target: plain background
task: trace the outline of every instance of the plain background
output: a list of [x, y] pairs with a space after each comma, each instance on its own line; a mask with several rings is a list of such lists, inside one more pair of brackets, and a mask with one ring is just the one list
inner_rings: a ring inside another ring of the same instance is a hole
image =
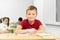
[[0, 0], [0, 18], [5, 17], [9, 17], [10, 18], [10, 22], [17, 22], [19, 17], [26, 18], [26, 14], [25, 16], [26, 12], [25, 13], [26, 9], [29, 5], [33, 5], [33, 0]]

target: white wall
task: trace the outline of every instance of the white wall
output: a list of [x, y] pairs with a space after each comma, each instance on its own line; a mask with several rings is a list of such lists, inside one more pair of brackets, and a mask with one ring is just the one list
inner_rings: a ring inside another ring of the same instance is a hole
[[56, 21], [56, 0], [34, 0], [34, 5], [37, 6], [38, 10], [38, 16], [39, 14], [38, 18], [41, 19], [42, 19], [42, 21], [46, 24], [54, 24]]
[[25, 16], [25, 11], [28, 6], [33, 4], [33, 0], [0, 0], [0, 18], [5, 17], [9, 17], [11, 22], [13, 22], [17, 21], [19, 17], [25, 18], [26, 14]]
[[48, 24], [54, 24], [56, 21], [56, 0], [44, 0], [44, 6], [43, 11], [44, 9], [43, 13], [44, 11], [43, 15], [44, 17], [43, 18], [45, 23]]

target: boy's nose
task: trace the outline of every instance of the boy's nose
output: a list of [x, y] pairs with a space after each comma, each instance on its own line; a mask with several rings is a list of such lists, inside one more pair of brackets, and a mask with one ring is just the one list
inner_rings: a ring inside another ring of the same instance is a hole
[[30, 15], [30, 17], [33, 17], [33, 15]]

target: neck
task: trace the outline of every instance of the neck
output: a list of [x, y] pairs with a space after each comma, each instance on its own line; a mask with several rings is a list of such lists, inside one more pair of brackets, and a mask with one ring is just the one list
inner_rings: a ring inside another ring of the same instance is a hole
[[34, 21], [29, 21], [28, 20], [29, 24], [33, 25], [34, 23]]

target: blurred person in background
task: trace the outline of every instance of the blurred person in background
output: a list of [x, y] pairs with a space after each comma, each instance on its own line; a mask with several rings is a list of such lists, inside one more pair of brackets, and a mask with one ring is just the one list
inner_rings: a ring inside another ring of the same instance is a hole
[[9, 22], [9, 17], [4, 17], [2, 23], [0, 25], [0, 33], [8, 33], [9, 31], [8, 32]]

